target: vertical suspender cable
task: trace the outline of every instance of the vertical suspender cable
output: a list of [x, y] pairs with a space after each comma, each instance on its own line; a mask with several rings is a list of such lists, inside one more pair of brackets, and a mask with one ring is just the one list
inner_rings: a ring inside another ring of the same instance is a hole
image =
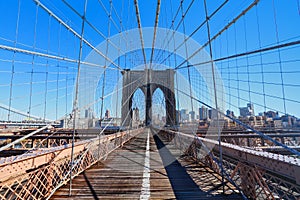
[[[220, 162], [219, 161], [220, 165], [222, 179], [222, 183], [223, 193], [225, 193], [224, 177], [223, 160], [222, 152], [221, 139], [221, 133], [219, 119], [219, 110], [218, 105], [217, 90], [216, 85], [215, 74], [214, 65], [212, 61], [211, 64], [212, 76], [213, 80], [214, 94], [215, 105], [217, 113], [217, 117], [218, 135], [218, 140], [219, 150], [220, 158], [219, 156]], [[213, 59], [212, 50], [211, 38], [210, 31], [210, 27], [209, 22], [210, 20], [208, 16], [208, 12], [206, 0], [204, 0], [204, 4], [206, 20], [207, 29], [208, 41], [210, 57], [210, 59]]]
[[[9, 101], [8, 117], [8, 121], [10, 121], [11, 117], [10, 119], [11, 111], [12, 98], [13, 86], [13, 82], [15, 70], [15, 56], [16, 52], [14, 51], [13, 55], [12, 64], [11, 76], [10, 83]], [[18, 12], [16, 24], [15, 39], [14, 43], [14, 47], [16, 47], [17, 42], [18, 38], [19, 22], [20, 16], [20, 4], [21, 4], [20, 0], [18, 2]]]
[[[69, 78], [68, 74], [69, 72], [69, 68], [67, 64], [66, 69], [68, 73], [66, 73], [65, 91], [65, 96], [66, 94], [65, 99], [65, 122], [67, 121], [68, 113], [67, 115], [68, 111], [68, 86]], [[67, 38], [68, 40], [66, 41], [70, 41], [69, 35], [70, 37], [70, 32], [68, 29], [67, 34]], [[66, 56], [67, 55], [69, 51], [68, 51], [69, 49], [67, 48]], [[64, 127], [65, 128], [66, 128], [65, 124]], [[60, 25], [61, 27], [61, 24]]]
[[[106, 77], [107, 63], [105, 59], [105, 63], [103, 77], [102, 87], [101, 100], [100, 117], [100, 129], [101, 131], [102, 123], [103, 112], [104, 102], [104, 94], [106, 81]], [[109, 44], [108, 46], [109, 42], [111, 21], [112, 5], [112, 0], [109, 1], [110, 5], [110, 9], [108, 17], [108, 35], [106, 41], [106, 49], [105, 56], [107, 56], [108, 52]], [[98, 159], [100, 159], [100, 145], [101, 135], [103, 132], [102, 130], [99, 135], [98, 146]]]
[[[102, 118], [103, 112], [104, 100], [104, 96], [105, 86], [106, 82], [105, 81], [106, 77], [107, 63], [105, 59], [105, 63], [103, 76], [102, 89], [101, 100], [100, 117], [101, 118]], [[108, 52], [109, 44], [108, 46], [110, 34], [111, 17], [112, 16], [110, 16], [112, 12], [112, 0], [110, 0], [110, 9], [108, 19], [108, 35], [106, 41], [106, 49], [105, 56], [107, 56]], [[100, 127], [101, 125], [101, 120], [100, 122]]]
[[[117, 88], [116, 95], [117, 95], [116, 100], [116, 109], [115, 116], [117, 120], [118, 117], [118, 113], [119, 91], [119, 85], [118, 83], [120, 74], [118, 72], [117, 75], [117, 86], [116, 90]], [[123, 25], [122, 24], [123, 22], [122, 21], [124, 5], [124, 1], [122, 0], [122, 5], [120, 13], [119, 21], [120, 25], [119, 35], [121, 35]], [[117, 62], [120, 67], [121, 62], [120, 53], [120, 47], [118, 50], [118, 60]], [[119, 37], [118, 45], [120, 46], [121, 44], [121, 38]], [[126, 47], [128, 43], [128, 42], [127, 40], [126, 43]]]
[[[240, 101], [241, 100], [240, 95], [240, 88], [239, 73], [238, 60], [236, 57], [235, 62], [236, 72], [237, 88], [238, 105], [239, 108], [241, 106]], [[233, 27], [234, 27], [234, 31], [235, 45], [235, 55], [237, 52], [237, 37], [236, 24], [234, 24]]]
[[[32, 104], [31, 106], [32, 102], [32, 98], [33, 86], [33, 79], [34, 67], [35, 55], [32, 56], [32, 61], [31, 65], [32, 65], [30, 81], [30, 94], [29, 99], [28, 116], [28, 120], [30, 120], [31, 110]], [[39, 5], [36, 5], [36, 15], [34, 29], [34, 37], [33, 50], [35, 50], [36, 46], [37, 29], [38, 17], [38, 11]]]
[[[251, 96], [251, 90], [250, 79], [249, 64], [249, 59], [247, 54], [246, 56], [246, 61], [247, 77], [248, 93], [249, 103], [252, 103]], [[248, 48], [247, 35], [246, 17], [246, 14], [243, 18], [244, 31], [244, 35], [245, 45], [246, 52], [248, 52]]]
[[78, 92], [79, 86], [80, 72], [80, 68], [82, 56], [82, 52], [83, 40], [84, 30], [85, 20], [84, 20], [86, 15], [87, 3], [88, 0], [85, 0], [84, 8], [84, 12], [82, 18], [82, 23], [80, 40], [79, 53], [78, 59], [77, 78], [75, 88], [75, 98], [73, 104], [73, 125], [72, 144], [71, 156], [70, 171], [69, 190], [69, 196], [73, 195], [72, 194], [72, 173], [74, 161], [74, 145], [75, 141], [76, 123], [76, 115], [78, 111]]
[[[118, 104], [119, 98], [119, 84], [118, 84], [120, 73], [117, 73], [117, 84], [116, 82], [117, 86], [116, 91], [117, 89], [116, 93], [117, 97], [116, 98], [116, 111], [115, 116], [117, 120], [118, 116], [118, 106], [119, 102]], [[120, 51], [118, 51], [118, 61], [117, 61], [119, 65], [120, 63]], [[119, 41], [120, 43], [120, 38]]]
[[[43, 120], [45, 121], [47, 110], [47, 99], [48, 83], [48, 70], [49, 64], [49, 60], [47, 57], [46, 65], [46, 69], [45, 86], [44, 103], [44, 113]], [[47, 50], [47, 54], [49, 53], [50, 43], [50, 29], [51, 17], [49, 14], [48, 25], [48, 35]]]
[[[285, 90], [283, 76], [282, 65], [281, 52], [280, 48], [277, 49], [278, 53], [279, 63], [280, 70], [281, 86], [283, 102], [284, 112], [285, 116], [287, 114], [286, 105]], [[278, 25], [276, 11], [275, 4], [274, 0], [272, 1], [273, 7], [274, 19], [276, 34], [276, 41], [277, 45], [279, 44], [279, 40]]]
[[[55, 119], [58, 119], [58, 112], [59, 96], [59, 86], [60, 70], [60, 62], [58, 59], [57, 69], [58, 67], [57, 71], [58, 70], [57, 74], [56, 87], [56, 108], [55, 117], [56, 115]], [[61, 24], [59, 24], [58, 41], [59, 39], [58, 44], [58, 54], [60, 57], [60, 51], [61, 43], [60, 39], [61, 31]]]
[[[262, 56], [262, 52], [259, 52], [260, 60], [259, 66], [260, 65], [261, 72], [262, 78], [261, 76], [262, 86], [263, 99], [264, 105], [264, 112], [266, 112], [266, 101], [265, 84], [265, 78], [263, 62]], [[261, 40], [261, 36], [259, 20], [258, 13], [258, 7], [256, 4], [256, 19], [257, 23], [258, 39], [259, 49], [263, 48], [262, 47]]]
[[[231, 82], [230, 63], [228, 59], [227, 61], [227, 65], [228, 81], [229, 79], [228, 84], [229, 91], [228, 93], [229, 109], [231, 111], [232, 102], [231, 99]], [[229, 44], [228, 35], [228, 31], [226, 31], [226, 52], [228, 56], [229, 54]]]

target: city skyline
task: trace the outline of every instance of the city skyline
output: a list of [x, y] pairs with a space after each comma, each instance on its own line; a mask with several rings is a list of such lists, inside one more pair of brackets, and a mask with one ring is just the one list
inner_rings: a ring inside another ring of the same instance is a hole
[[[295, 116], [300, 116], [298, 82], [299, 73], [294, 67], [299, 63], [297, 59], [298, 53], [297, 48], [288, 48], [269, 52], [231, 59], [216, 62], [215, 65], [221, 77], [225, 89], [219, 101], [224, 101], [224, 112], [228, 109], [238, 113], [239, 108], [250, 101], [254, 104], [258, 112], [264, 112], [270, 110], [278, 111], [280, 115], [285, 113]], [[0, 102], [13, 110], [17, 110], [32, 116], [55, 120], [70, 114], [72, 110], [75, 89], [77, 64], [45, 57], [17, 52], [1, 50], [1, 77], [0, 88], [2, 92]], [[295, 27], [300, 23], [297, 10], [297, 2], [293, 1], [287, 4], [281, 1], [277, 1], [273, 3], [263, 2], [256, 6], [245, 16], [247, 23], [240, 21], [232, 26], [214, 42], [213, 59], [221, 58], [225, 55], [235, 55], [241, 53], [271, 46], [275, 43], [282, 44], [298, 37]], [[0, 6], [6, 8], [1, 14], [1, 19], [9, 18], [10, 20], [1, 20], [1, 25], [0, 39], [3, 45], [24, 49], [29, 49], [77, 60], [78, 52], [71, 51], [79, 46], [79, 41], [72, 33], [56, 20], [46, 14], [45, 10], [33, 4], [18, 3], [14, 1], [2, 1]], [[194, 99], [207, 103], [214, 107], [212, 100], [213, 96], [198, 70], [206, 66], [195, 65], [190, 69], [192, 74], [199, 75], [197, 80], [194, 75], [190, 78]], [[79, 24], [81, 18], [73, 14], [71, 10], [62, 2], [55, 2], [55, 4], [45, 1], [45, 5], [53, 9], [56, 15], [63, 21], [73, 21], [68, 25], [79, 34], [80, 30], [74, 23]], [[120, 116], [120, 111], [114, 111], [113, 99], [110, 95], [120, 80], [121, 74], [110, 69], [115, 67], [110, 64], [106, 74], [108, 78], [103, 109], [107, 108]], [[133, 51], [132, 54], [120, 55], [120, 58], [114, 61], [125, 68], [132, 69], [138, 66], [144, 67], [144, 61], [141, 51]], [[86, 98], [87, 104], [94, 103], [92, 108], [96, 116], [100, 117], [101, 99], [101, 84], [104, 80], [99, 80], [95, 98], [84, 95], [89, 89], [89, 82], [86, 89], [80, 92]], [[152, 60], [159, 63], [153, 64], [154, 69], [172, 68], [185, 60], [182, 56], [172, 56], [163, 63], [158, 55]], [[153, 23], [154, 12], [149, 16], [145, 14], [147, 10], [155, 10], [156, 4], [147, 2], [139, 2], [140, 6], [144, 27], [152, 27]], [[246, 3], [235, 2], [225, 5], [225, 12], [216, 18], [225, 24], [234, 18], [229, 9], [238, 5], [241, 9], [246, 7]], [[122, 14], [127, 17], [125, 31], [135, 28], [137, 24], [135, 17], [128, 14], [135, 9], [131, 3]], [[88, 28], [84, 35], [96, 46], [106, 40]], [[98, 24], [96, 17], [108, 21], [106, 13], [100, 12], [94, 17], [86, 16], [90, 23]], [[203, 18], [194, 6], [189, 12], [188, 18], [203, 20]], [[197, 106], [192, 106], [189, 99], [180, 102], [178, 109], [184, 108], [199, 107], [199, 102], [192, 102]], [[181, 90], [175, 94], [179, 100], [183, 96], [182, 91], [187, 92], [190, 88], [179, 85], [176, 89]], [[206, 35], [194, 34], [192, 39], [203, 45]], [[82, 61], [91, 53], [91, 48], [83, 48]], [[144, 51], [146, 58], [146, 63], [150, 64], [151, 48]], [[188, 74], [183, 69], [178, 69], [178, 73], [188, 81]], [[82, 12], [83, 2], [74, 2], [73, 6]], [[120, 32], [113, 26], [109, 36], [116, 36]], [[188, 36], [192, 33], [193, 27], [187, 26], [184, 33]], [[93, 66], [94, 73], [85, 76], [91, 76], [104, 71]], [[209, 11], [219, 6], [219, 2], [211, 2]], [[221, 30], [219, 26], [211, 27], [212, 35]], [[8, 120], [8, 112], [1, 112], [0, 117], [4, 120]], [[18, 12], [20, 16], [18, 35], [16, 35], [16, 28]], [[160, 21], [158, 27], [170, 28], [171, 26]], [[98, 3], [89, 3], [88, 9], [99, 7]], [[177, 31], [184, 34], [183, 27], [180, 26]], [[154, 51], [154, 55], [161, 53], [159, 49]], [[101, 32], [108, 33], [107, 26]], [[104, 7], [109, 8], [109, 3], [105, 2]], [[162, 10], [166, 10], [166, 5], [162, 4]], [[165, 18], [170, 19], [175, 16], [169, 15]], [[11, 84], [15, 86], [10, 94]], [[120, 5], [116, 4], [116, 10], [120, 9]], [[12, 79], [12, 71], [14, 67], [15, 71]], [[271, 15], [275, 9], [276, 16]], [[208, 45], [204, 49], [209, 52]], [[45, 82], [46, 76], [49, 83]], [[59, 11], [64, 9], [64, 13]], [[285, 23], [286, 19], [290, 23]], [[13, 63], [11, 58], [15, 58]]]

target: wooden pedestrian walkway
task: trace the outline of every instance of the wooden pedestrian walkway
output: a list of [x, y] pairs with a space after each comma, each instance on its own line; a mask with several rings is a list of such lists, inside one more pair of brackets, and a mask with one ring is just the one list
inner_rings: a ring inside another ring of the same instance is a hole
[[[141, 134], [110, 154], [105, 160], [100, 163], [96, 164], [81, 174], [73, 180], [72, 188], [72, 195], [69, 197], [69, 185], [66, 185], [59, 189], [52, 197], [52, 199], [145, 199], [241, 199], [240, 195], [236, 194], [223, 195], [220, 190], [221, 181], [221, 177], [208, 168], [186, 157], [180, 155], [180, 150], [164, 148], [164, 141], [157, 135], [151, 132], [150, 129], [145, 129], [145, 132]], [[234, 189], [231, 185], [227, 184], [226, 188]]]

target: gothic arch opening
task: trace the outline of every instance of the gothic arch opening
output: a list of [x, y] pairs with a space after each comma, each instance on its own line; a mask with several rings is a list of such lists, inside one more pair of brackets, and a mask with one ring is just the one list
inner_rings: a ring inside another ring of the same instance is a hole
[[145, 95], [143, 91], [139, 88], [134, 92], [134, 93], [131, 98], [131, 109], [129, 115], [130, 113], [131, 119], [131, 127], [137, 127], [143, 124], [145, 120]]
[[152, 95], [152, 124], [156, 126], [164, 126], [166, 123], [166, 100], [164, 94], [160, 88], [157, 88]]

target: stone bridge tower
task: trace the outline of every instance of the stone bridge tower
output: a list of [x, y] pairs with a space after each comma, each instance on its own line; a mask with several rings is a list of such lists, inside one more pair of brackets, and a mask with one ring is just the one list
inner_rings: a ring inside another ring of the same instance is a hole
[[176, 119], [176, 104], [174, 90], [174, 79], [175, 71], [171, 69], [163, 70], [154, 70], [150, 69], [144, 70], [131, 70], [127, 69], [127, 70], [122, 71], [123, 79], [122, 102], [122, 122], [123, 126], [130, 126], [132, 118], [132, 99], [134, 94], [136, 90], [140, 88], [143, 92], [145, 96], [145, 101], [146, 125], [150, 125], [152, 122], [152, 96], [156, 89], [160, 88], [163, 93], [165, 98], [166, 112], [166, 125], [172, 126], [177, 124]]

